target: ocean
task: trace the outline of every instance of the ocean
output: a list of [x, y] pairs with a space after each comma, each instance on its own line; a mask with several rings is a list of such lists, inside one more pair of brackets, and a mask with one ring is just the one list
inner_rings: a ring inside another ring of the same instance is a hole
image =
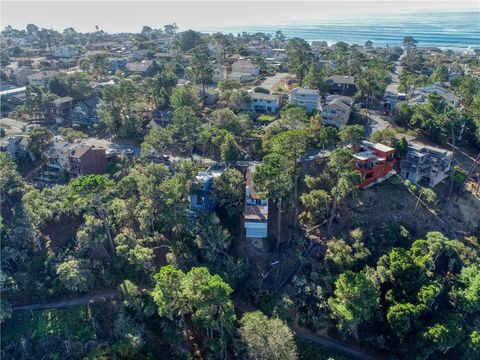
[[201, 29], [206, 32], [240, 33], [244, 32], [251, 33], [260, 32], [273, 34], [280, 29], [287, 38], [299, 37], [309, 42], [314, 41], [325, 41], [330, 44], [341, 41], [351, 44], [358, 44], [362, 45], [368, 40], [372, 41], [375, 46], [401, 46], [404, 36], [413, 36], [418, 42], [418, 47], [437, 47], [442, 49], [465, 50], [480, 49], [480, 10], [468, 12], [464, 11], [458, 12], [446, 11], [403, 14], [380, 14], [369, 16], [362, 16], [346, 18], [341, 20], [324, 20], [305, 22], [294, 22], [272, 25], [252, 25], [248, 26], [234, 25], [227, 27]]

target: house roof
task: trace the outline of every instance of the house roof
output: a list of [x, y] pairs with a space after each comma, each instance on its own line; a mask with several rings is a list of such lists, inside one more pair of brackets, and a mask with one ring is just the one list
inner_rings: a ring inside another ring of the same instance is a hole
[[258, 220], [267, 221], [268, 217], [268, 206], [266, 205], [246, 205], [245, 208], [244, 214], [244, 218], [247, 220]]
[[319, 95], [319, 90], [298, 87], [294, 89], [293, 88], [292, 93], [296, 94], [305, 95]]
[[4, 96], [14, 94], [18, 94], [23, 93], [26, 91], [26, 87], [17, 87], [19, 88], [14, 88], [6, 90], [0, 91], [0, 96]]
[[69, 154], [70, 156], [78, 158], [82, 157], [87, 151], [89, 151], [92, 147], [91, 145], [81, 144], [79, 144], [72, 149]]
[[58, 74], [60, 72], [53, 70], [48, 70], [46, 71], [40, 72], [26, 76], [30, 80], [40, 80], [51, 77]]
[[395, 149], [386, 145], [379, 143], [375, 143], [373, 147], [378, 150], [384, 152], [394, 151]]
[[72, 97], [66, 96], [67, 97], [62, 97], [53, 101], [54, 104], [56, 105], [60, 105], [68, 103], [72, 101], [73, 101], [73, 99]]
[[258, 68], [259, 68], [259, 65], [255, 64], [248, 60], [238, 60], [232, 65], [239, 65], [243, 67]]
[[440, 84], [434, 83], [436, 84], [434, 84], [419, 88], [416, 90], [416, 94], [421, 94], [419, 95], [427, 94], [436, 93], [441, 96], [448, 101], [453, 102], [459, 102], [460, 98]]
[[354, 154], [353, 157], [359, 160], [363, 161], [371, 159], [376, 158], [376, 155], [374, 154], [370, 151], [366, 150], [367, 151], [364, 151]]
[[151, 66], [153, 62], [153, 60], [144, 60], [140, 62], [130, 62], [126, 64], [126, 69], [130, 71], [137, 72], [144, 72], [148, 70]]
[[208, 95], [214, 96], [220, 93], [219, 92], [217, 89], [213, 88], [205, 88], [205, 93], [210, 94]]
[[279, 96], [270, 94], [259, 93], [253, 92], [255, 93], [251, 93], [250, 95], [252, 99], [264, 100], [277, 101], [279, 98]]
[[344, 84], [354, 85], [355, 83], [355, 78], [354, 76], [342, 75], [332, 75], [326, 80], [329, 81], [329, 80], [335, 83]]
[[325, 99], [327, 103], [335, 100], [339, 100], [349, 106], [353, 106], [352, 105], [354, 101], [352, 97], [338, 95], [336, 94], [332, 95], [330, 95], [325, 98], [327, 99]]
[[324, 106], [335, 106], [345, 110], [350, 110], [351, 108], [351, 106], [350, 106], [344, 102], [339, 99], [334, 99], [334, 100], [327, 102], [328, 103]]

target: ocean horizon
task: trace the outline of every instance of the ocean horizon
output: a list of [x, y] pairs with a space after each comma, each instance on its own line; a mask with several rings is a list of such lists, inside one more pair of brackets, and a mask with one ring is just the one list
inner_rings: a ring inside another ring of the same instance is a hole
[[480, 49], [480, 10], [476, 11], [443, 11], [400, 14], [381, 14], [366, 16], [349, 17], [341, 20], [337, 19], [332, 20], [324, 19], [316, 21], [299, 21], [280, 24], [248, 25], [236, 25], [198, 29], [207, 33], [217, 32], [238, 34], [243, 32], [250, 33], [261, 32], [269, 34], [273, 34], [280, 29], [287, 38], [299, 37], [309, 42], [316, 41], [326, 41], [329, 45], [341, 41], [351, 44], [363, 45], [367, 40], [373, 41], [374, 46], [401, 46], [404, 36], [413, 36], [418, 42], [418, 47], [437, 47], [442, 49], [465, 50]]

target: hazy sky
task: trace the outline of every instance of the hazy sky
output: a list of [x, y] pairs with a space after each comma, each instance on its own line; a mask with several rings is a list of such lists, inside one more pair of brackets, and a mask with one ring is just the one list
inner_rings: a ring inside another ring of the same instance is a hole
[[138, 32], [144, 24], [156, 28], [175, 21], [181, 30], [191, 28], [199, 30], [234, 25], [279, 24], [306, 20], [341, 19], [346, 16], [365, 15], [372, 14], [372, 18], [383, 13], [417, 12], [422, 11], [480, 9], [479, 1], [443, 1], [439, 0], [423, 1], [338, 1], [312, 1], [308, 2], [298, 1], [229, 1], [123, 1], [119, 0], [99, 1], [76, 1], [72, 0], [54, 1], [31, 1], [15, 0], [7, 1], [1, 0], [1, 24], [2, 30], [7, 24], [17, 28], [24, 28], [26, 24], [33, 23], [40, 27], [62, 30], [68, 27], [74, 27], [77, 31], [88, 32], [95, 31], [95, 24], [107, 32]]

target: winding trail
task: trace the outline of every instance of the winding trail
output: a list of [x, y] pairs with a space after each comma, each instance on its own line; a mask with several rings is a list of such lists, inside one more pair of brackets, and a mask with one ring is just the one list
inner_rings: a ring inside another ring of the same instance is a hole
[[[99, 302], [105, 302], [113, 300], [118, 294], [118, 289], [108, 289], [108, 290], [93, 292], [86, 295], [68, 299], [46, 303], [39, 303], [13, 307], [12, 311], [29, 310], [42, 310], [67, 308], [75, 306], [91, 304]], [[336, 340], [334, 340], [314, 334], [303, 328], [298, 328], [294, 330], [296, 335], [304, 339], [330, 349], [336, 350], [349, 356], [353, 359], [362, 360], [375, 360], [376, 358], [361, 351], [353, 348]], [[235, 298], [233, 300], [236, 310], [241, 313], [258, 310], [250, 305], [239, 299]]]
[[339, 342], [334, 340], [319, 336], [304, 329], [296, 329], [296, 335], [302, 338], [317, 344], [328, 349], [332, 349], [343, 353], [347, 355], [353, 359], [362, 360], [372, 360], [379, 359], [378, 357], [374, 357], [365, 353], [350, 347]]
[[97, 291], [86, 295], [68, 299], [46, 303], [40, 303], [32, 304], [21, 306], [13, 307], [12, 309], [13, 311], [24, 310], [38, 310], [57, 309], [73, 307], [74, 306], [92, 304], [98, 302], [104, 302], [113, 300], [118, 294], [118, 289], [108, 289], [110, 290]]

